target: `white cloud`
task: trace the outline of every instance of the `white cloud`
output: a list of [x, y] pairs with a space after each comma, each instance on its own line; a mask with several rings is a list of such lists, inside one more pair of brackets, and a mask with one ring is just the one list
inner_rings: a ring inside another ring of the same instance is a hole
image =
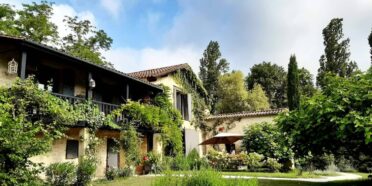
[[[361, 70], [365, 70], [370, 66], [369, 47], [366, 39], [371, 30], [372, 10], [372, 0], [357, 0], [353, 1], [343, 0], [304, 0], [300, 1], [282, 0], [238, 1], [240, 2], [225, 0], [217, 1], [179, 0], [180, 11], [173, 19], [172, 27], [160, 37], [166, 38], [160, 48], [131, 49], [127, 48], [114, 49], [106, 54], [107, 58], [113, 62], [118, 69], [127, 72], [187, 62], [191, 64], [194, 70], [198, 71], [199, 61], [205, 48], [210, 40], [216, 40], [220, 43], [222, 55], [231, 63], [231, 69], [243, 70], [246, 74], [252, 65], [265, 61], [271, 61], [286, 68], [291, 54], [295, 53], [300, 66], [309, 69], [315, 76], [319, 65], [318, 60], [324, 49], [322, 34], [322, 30], [333, 17], [344, 17], [344, 34], [351, 39], [351, 59], [356, 60]], [[156, 26], [161, 16], [148, 14], [148, 28]]]
[[71, 32], [70, 30], [65, 27], [65, 23], [63, 21], [65, 18], [65, 16], [69, 16], [72, 17], [76, 16], [81, 19], [84, 20], [88, 20], [93, 24], [91, 25], [96, 26], [97, 24], [96, 19], [93, 13], [89, 11], [86, 11], [78, 12], [72, 7], [68, 5], [64, 4], [54, 4], [53, 7], [53, 16], [51, 17], [51, 21], [55, 24], [57, 25], [59, 34], [62, 37], [66, 36], [67, 34]]
[[236, 1], [223, 0], [219, 1], [196, 1], [179, 0], [181, 11], [174, 19], [173, 26], [163, 38], [167, 38], [164, 44], [170, 48], [186, 45], [194, 47], [201, 55], [208, 42], [213, 39], [219, 41], [223, 56], [227, 58], [231, 64], [231, 68], [248, 72], [250, 67], [265, 60], [274, 62], [286, 68], [291, 54], [295, 53], [301, 66], [305, 67], [315, 74], [319, 65], [318, 60], [324, 49], [322, 34], [322, 30], [333, 17], [344, 17], [344, 34], [351, 39], [351, 59], [356, 60], [363, 71], [370, 66], [367, 38], [372, 26], [372, 0], [357, 0], [353, 1], [343, 0], [304, 0], [300, 1], [286, 0], [274, 0]]
[[177, 64], [184, 63], [188, 63], [192, 67], [194, 71], [198, 71], [198, 67], [199, 65], [198, 61], [199, 57], [199, 52], [190, 47], [183, 47], [181, 48], [160, 48], [162, 49], [146, 48], [137, 50], [129, 48], [121, 48], [113, 49], [104, 53], [108, 60], [112, 62], [117, 69], [124, 72], [131, 72], [160, 67]]
[[122, 4], [123, 3], [122, 0], [100, 0], [101, 6], [103, 6], [110, 14], [116, 18], [117, 18], [121, 10]]

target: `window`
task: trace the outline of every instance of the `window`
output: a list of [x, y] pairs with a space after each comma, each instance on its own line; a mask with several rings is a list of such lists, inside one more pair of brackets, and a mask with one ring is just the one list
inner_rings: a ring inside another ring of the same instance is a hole
[[66, 159], [71, 159], [78, 158], [79, 142], [78, 140], [67, 140], [66, 145]]
[[176, 91], [176, 107], [180, 112], [184, 120], [189, 120], [189, 115], [190, 115], [189, 111], [189, 107], [188, 96], [187, 94], [183, 94], [182, 92], [178, 91]]

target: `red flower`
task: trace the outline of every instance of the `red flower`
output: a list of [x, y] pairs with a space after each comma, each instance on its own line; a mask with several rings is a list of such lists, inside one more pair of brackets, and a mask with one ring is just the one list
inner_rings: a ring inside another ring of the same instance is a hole
[[143, 160], [146, 161], [150, 160], [149, 159], [148, 156], [144, 156]]

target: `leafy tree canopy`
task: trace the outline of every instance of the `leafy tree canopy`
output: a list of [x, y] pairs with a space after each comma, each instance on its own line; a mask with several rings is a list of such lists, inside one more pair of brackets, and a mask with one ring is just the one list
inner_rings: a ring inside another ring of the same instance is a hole
[[325, 78], [327, 72], [342, 77], [349, 77], [354, 72], [358, 69], [357, 64], [349, 59], [350, 56], [349, 45], [350, 40], [348, 38], [343, 40], [344, 35], [343, 33], [342, 24], [343, 18], [333, 18], [330, 22], [323, 30], [323, 34], [325, 50], [324, 49], [325, 54], [321, 56], [320, 61], [319, 59], [320, 64], [320, 68], [318, 69], [317, 84], [319, 86], [322, 88], [326, 85]]
[[322, 92], [316, 94], [308, 100], [302, 103], [300, 108], [283, 115], [278, 119], [278, 124], [283, 132], [291, 137], [293, 147], [295, 154], [301, 157], [306, 156], [310, 152], [315, 156], [320, 156], [325, 153], [331, 153], [337, 155], [349, 155], [358, 158], [362, 155], [368, 155], [372, 154], [372, 129], [371, 125], [372, 121], [372, 101], [371, 97], [372, 83], [372, 68], [369, 72], [362, 74], [357, 74], [349, 78], [345, 78], [331, 75], [326, 77], [328, 84], [324, 87]]
[[218, 97], [219, 97], [218, 101], [216, 105], [216, 111], [219, 113], [229, 113], [245, 111], [249, 110], [249, 106], [247, 102], [248, 94], [247, 90], [245, 89], [244, 80], [244, 76], [242, 72], [240, 71], [234, 71], [236, 72], [227, 73], [223, 75], [219, 78], [218, 87]]
[[218, 113], [227, 113], [247, 111], [253, 111], [267, 109], [269, 108], [268, 98], [266, 96], [260, 85], [255, 85], [252, 90], [248, 91], [246, 90], [244, 82], [244, 74], [240, 71], [232, 71], [234, 72], [224, 74], [219, 78], [218, 89], [218, 97], [219, 97], [216, 108]]
[[101, 52], [105, 50], [109, 50], [113, 41], [107, 34], [105, 31], [96, 29], [89, 20], [80, 20], [76, 17], [66, 17], [65, 21], [66, 25], [66, 29], [72, 31], [66, 36], [61, 39], [56, 26], [51, 20], [53, 13], [52, 3], [48, 3], [47, 1], [41, 1], [39, 4], [34, 2], [30, 4], [23, 4], [21, 10], [16, 10], [14, 7], [7, 4], [0, 4], [0, 33], [12, 36], [22, 37], [24, 38], [38, 43], [49, 44], [56, 46], [72, 55], [86, 60], [99, 65], [102, 65], [113, 68], [112, 64], [110, 63], [103, 57]]
[[73, 55], [100, 65], [108, 66], [112, 67], [112, 64], [106, 61], [105, 60], [100, 51], [102, 50], [106, 50], [110, 49], [113, 40], [102, 30], [96, 30], [89, 20], [78, 20], [78, 17], [67, 17], [63, 20], [67, 23], [67, 27], [71, 29], [73, 33], [71, 33], [66, 36], [62, 38], [63, 44], [63, 49]]
[[251, 111], [266, 110], [270, 108], [269, 100], [260, 84], [255, 84], [253, 88], [254, 89], [249, 90], [248, 93], [247, 102], [248, 104], [250, 109], [249, 110]]
[[222, 58], [221, 57], [221, 53], [219, 47], [219, 45], [217, 41], [210, 41], [210, 42], [205, 50], [203, 54], [203, 58], [200, 59], [200, 68], [199, 77], [203, 83], [203, 84], [209, 95], [209, 101], [211, 109], [211, 113], [214, 113], [216, 110], [216, 105], [218, 98], [217, 88], [218, 84], [218, 79], [220, 75], [227, 72], [229, 68], [229, 64], [226, 59]]
[[253, 88], [255, 84], [260, 84], [266, 93], [267, 97], [269, 98], [270, 104], [272, 108], [279, 108], [287, 106], [286, 89], [286, 78], [287, 74], [284, 69], [284, 68], [270, 62], [262, 62], [262, 63], [254, 65], [251, 69], [246, 79], [246, 83], [249, 89]]
[[307, 69], [303, 68], [299, 69], [298, 68], [299, 84], [299, 90], [301, 97], [310, 97], [314, 95], [316, 91], [316, 90], [314, 86], [313, 80], [313, 76]]
[[30, 4], [22, 4], [23, 8], [19, 10], [15, 10], [12, 6], [5, 4], [0, 4], [0, 11], [1, 9], [0, 18], [0, 33], [15, 36], [21, 36], [27, 39], [40, 43], [56, 43], [58, 36], [57, 27], [50, 19], [53, 14], [51, 4], [46, 1], [41, 1], [39, 4], [34, 2]]

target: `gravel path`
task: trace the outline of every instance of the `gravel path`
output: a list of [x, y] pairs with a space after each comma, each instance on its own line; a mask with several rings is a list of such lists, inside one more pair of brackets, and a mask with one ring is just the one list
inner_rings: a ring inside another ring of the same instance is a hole
[[333, 181], [350, 180], [354, 180], [361, 179], [362, 177], [362, 176], [350, 173], [347, 173], [337, 172], [338, 176], [326, 176], [318, 178], [283, 178], [265, 177], [260, 177], [242, 176], [231, 176], [225, 175], [222, 177], [229, 179], [234, 179], [238, 178], [243, 179], [249, 179], [253, 178], [271, 180], [280, 180], [297, 181], [316, 182], [328, 182]]

